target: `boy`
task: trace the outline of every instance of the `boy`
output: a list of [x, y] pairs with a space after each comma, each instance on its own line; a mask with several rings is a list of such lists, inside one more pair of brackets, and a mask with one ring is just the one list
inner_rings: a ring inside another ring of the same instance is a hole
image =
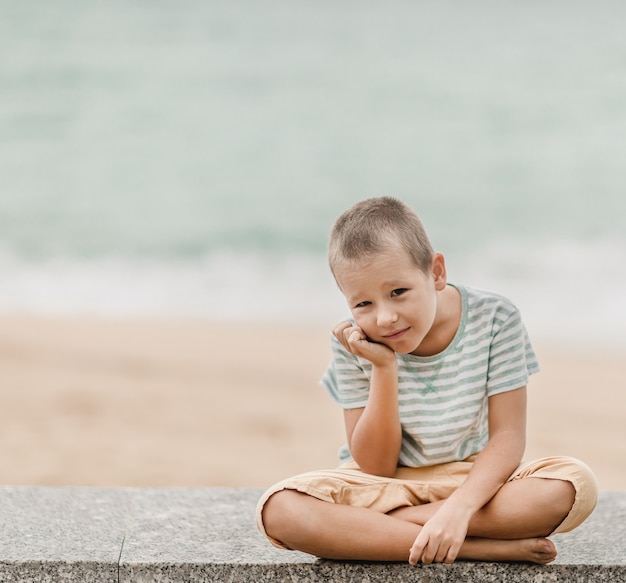
[[504, 297], [448, 283], [443, 255], [434, 252], [418, 216], [400, 200], [384, 197], [364, 200], [343, 213], [332, 228], [329, 246], [329, 262], [333, 275], [350, 308], [353, 320], [339, 323], [332, 332], [333, 359], [322, 381], [333, 399], [343, 408], [348, 443], [340, 454], [342, 465], [335, 470], [312, 472], [282, 481], [266, 492], [258, 504], [257, 524], [275, 545], [331, 559], [452, 563], [457, 558], [476, 560], [550, 562], [557, 556], [554, 544], [545, 536], [574, 529], [590, 515], [597, 502], [597, 487], [592, 473], [582, 462], [565, 456], [521, 463], [525, 446], [526, 386], [529, 375], [538, 371], [538, 364], [517, 309]]

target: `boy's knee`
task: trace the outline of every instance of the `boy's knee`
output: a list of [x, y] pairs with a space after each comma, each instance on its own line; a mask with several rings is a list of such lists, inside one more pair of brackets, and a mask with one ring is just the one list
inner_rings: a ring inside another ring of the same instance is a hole
[[294, 527], [302, 516], [301, 500], [304, 495], [296, 491], [284, 489], [274, 493], [264, 504], [261, 515], [264, 528], [266, 533], [272, 538], [278, 541], [283, 541], [289, 537], [289, 529]]
[[589, 467], [581, 461], [574, 458], [567, 458], [573, 469], [568, 483], [574, 491], [574, 498], [569, 512], [564, 520], [558, 526], [552, 534], [567, 532], [572, 530], [578, 526], [590, 516], [596, 507], [598, 499], [598, 485], [595, 476]]
[[[578, 459], [566, 456], [553, 456], [539, 459], [524, 465], [517, 477], [522, 478], [543, 478], [549, 489], [548, 496], [559, 505], [559, 511], [564, 512], [568, 510], [564, 519], [552, 534], [570, 531], [582, 523], [592, 513], [596, 506], [598, 498], [598, 486], [594, 474], [586, 464]], [[574, 493], [572, 501], [572, 490]]]
[[555, 528], [563, 521], [573, 508], [576, 497], [576, 490], [573, 484], [569, 480], [552, 479], [546, 480], [549, 484], [550, 490], [550, 506], [558, 521], [554, 526]]
[[589, 467], [578, 459], [564, 456], [545, 459], [540, 470], [534, 477], [550, 478], [546, 482], [550, 483], [551, 491], [550, 496], [554, 502], [556, 508], [563, 516], [551, 534], [561, 533], [571, 531], [585, 521], [596, 507], [598, 496], [598, 487], [595, 477]]

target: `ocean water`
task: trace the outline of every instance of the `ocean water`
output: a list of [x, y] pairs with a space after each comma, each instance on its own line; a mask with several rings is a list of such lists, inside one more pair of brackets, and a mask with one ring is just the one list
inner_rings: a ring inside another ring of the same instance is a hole
[[324, 262], [327, 234], [336, 215], [361, 198], [389, 194], [402, 198], [421, 214], [436, 248], [445, 254], [451, 280], [500, 291], [520, 305], [532, 336], [586, 346], [626, 342], [626, 105], [626, 4], [619, 2], [548, 1], [512, 2], [327, 1], [255, 2], [120, 0], [92, 3], [75, 0], [0, 2], [0, 313], [154, 316], [332, 323], [347, 311]]

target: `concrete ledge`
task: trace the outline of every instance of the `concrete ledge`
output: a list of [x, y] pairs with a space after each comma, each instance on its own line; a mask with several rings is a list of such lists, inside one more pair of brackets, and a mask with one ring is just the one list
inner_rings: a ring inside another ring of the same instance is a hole
[[545, 566], [514, 564], [458, 562], [450, 566], [436, 565], [413, 568], [405, 564], [347, 563], [318, 560], [305, 554], [274, 549], [256, 530], [253, 519], [255, 504], [262, 492], [258, 489], [206, 488], [178, 489], [0, 487], [0, 581], [7, 583], [22, 581], [136, 582], [287, 581], [326, 582], [330, 581], [407, 582], [489, 581], [526, 582], [626, 581], [626, 492], [603, 492], [596, 512], [584, 525], [572, 533], [554, 536], [560, 555], [555, 563]]

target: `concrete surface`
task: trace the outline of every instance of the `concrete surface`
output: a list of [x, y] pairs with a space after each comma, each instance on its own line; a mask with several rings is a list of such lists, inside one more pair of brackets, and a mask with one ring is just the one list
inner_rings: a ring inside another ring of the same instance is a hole
[[598, 508], [589, 520], [574, 532], [553, 537], [560, 553], [556, 563], [545, 566], [519, 564], [458, 562], [451, 566], [439, 565], [411, 567], [407, 564], [354, 563], [323, 561], [301, 553], [282, 551], [273, 547], [257, 532], [253, 518], [256, 502], [263, 491], [257, 489], [187, 488], [74, 488], [0, 487], [0, 579], [3, 583], [68, 581], [95, 582], [203, 582], [207, 581], [253, 582], [305, 581], [312, 582], [346, 581], [363, 582], [402, 581], [410, 582], [485, 581], [528, 582], [626, 581], [626, 492], [602, 492]]

